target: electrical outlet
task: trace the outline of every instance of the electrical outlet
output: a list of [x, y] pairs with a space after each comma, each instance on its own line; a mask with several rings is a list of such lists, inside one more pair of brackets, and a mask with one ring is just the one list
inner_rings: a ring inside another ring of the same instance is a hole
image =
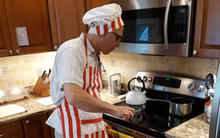
[[8, 67], [6, 66], [2, 66], [1, 69], [0, 73], [1, 71], [1, 75], [5, 75], [8, 74]]
[[217, 69], [217, 65], [213, 63], [212, 63], [208, 65], [208, 68], [211, 69]]

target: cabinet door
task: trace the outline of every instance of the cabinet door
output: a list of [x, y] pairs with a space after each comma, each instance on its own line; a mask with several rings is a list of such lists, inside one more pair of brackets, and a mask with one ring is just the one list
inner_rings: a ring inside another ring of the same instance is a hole
[[86, 7], [87, 11], [93, 8], [104, 5], [104, 4], [108, 4], [111, 3], [111, 0], [86, 0]]
[[[50, 128], [50, 130], [51, 138], [55, 138], [55, 129], [54, 128], [49, 126]], [[54, 111], [52, 111], [51, 111], [47, 113], [48, 119], [50, 116], [53, 112]]]
[[198, 0], [197, 2], [196, 21], [195, 28], [194, 47], [194, 52], [195, 56], [199, 57], [214, 58], [218, 58], [220, 53], [219, 54], [220, 46], [220, 17], [219, 19], [220, 11], [220, 1], [218, 0]]
[[48, 12], [47, 4], [47, 0], [5, 0], [6, 6], [6, 11], [7, 11], [9, 27], [13, 46], [14, 54], [21, 54], [32, 53], [43, 52], [52, 50], [51, 41], [50, 30]]
[[47, 118], [47, 114], [42, 114], [40, 115], [39, 115], [27, 118], [23, 120], [23, 124], [26, 137], [27, 138], [48, 138], [52, 137], [50, 135], [50, 131], [49, 126], [45, 124], [46, 121], [48, 117]]
[[50, 17], [51, 26], [53, 39], [53, 45], [56, 47], [55, 45], [59, 45], [64, 42], [71, 39], [78, 37], [82, 33], [80, 32], [85, 32], [86, 28], [86, 27], [82, 22], [82, 18], [85, 12], [85, 4], [84, 0], [48, 0], [49, 11]]
[[5, 0], [0, 0], [0, 56], [7, 56], [11, 53], [12, 55], [12, 45], [10, 39], [9, 29], [8, 27], [7, 16], [6, 11], [4, 6], [5, 4]]
[[21, 121], [14, 121], [16, 122], [8, 123], [9, 124], [0, 125], [0, 138], [24, 138], [24, 134]]

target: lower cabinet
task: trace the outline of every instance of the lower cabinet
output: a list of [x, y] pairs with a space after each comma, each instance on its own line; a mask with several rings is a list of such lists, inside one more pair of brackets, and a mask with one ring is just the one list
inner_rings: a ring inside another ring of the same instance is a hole
[[2, 125], [0, 125], [0, 138], [23, 138], [25, 137], [24, 134], [22, 123], [21, 121], [16, 121], [14, 122]]
[[27, 118], [23, 119], [22, 122], [24, 127], [25, 137], [28, 138], [48, 138], [52, 137], [50, 135], [50, 130], [49, 126], [45, 124], [45, 123], [47, 119], [48, 118], [46, 113], [44, 114], [43, 114]]
[[[51, 138], [55, 138], [55, 129], [52, 127], [50, 127], [50, 130]], [[54, 111], [52, 111], [48, 113], [48, 119], [49, 117], [52, 113]]]
[[50, 127], [45, 123], [48, 117], [48, 114], [46, 113], [42, 113], [44, 114], [40, 114], [22, 119], [17, 121], [8, 123], [6, 124], [0, 125], [0, 138], [50, 138], [54, 137], [54, 133], [53, 135], [51, 131], [52, 131]]

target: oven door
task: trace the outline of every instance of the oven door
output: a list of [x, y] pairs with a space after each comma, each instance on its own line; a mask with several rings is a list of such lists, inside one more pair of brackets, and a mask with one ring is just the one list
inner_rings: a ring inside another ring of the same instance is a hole
[[117, 131], [123, 134], [125, 134], [132, 137], [137, 138], [145, 138], [143, 137], [148, 138], [155, 138], [153, 137], [148, 135], [141, 132], [139, 132], [135, 130], [129, 128], [121, 125], [117, 123], [107, 120], [104, 120], [105, 122], [112, 126], [112, 129]]

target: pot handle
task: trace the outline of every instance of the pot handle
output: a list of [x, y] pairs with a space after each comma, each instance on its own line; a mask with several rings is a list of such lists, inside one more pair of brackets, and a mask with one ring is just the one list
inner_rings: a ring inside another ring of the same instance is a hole
[[147, 98], [147, 101], [153, 101], [166, 102], [170, 104], [171, 104], [171, 101], [167, 100], [159, 99], [151, 98]]
[[[131, 91], [130, 85], [131, 81], [135, 80], [136, 79], [137, 79], [137, 81], [142, 83], [144, 85], [142, 86], [144, 87], [140, 88], [141, 92], [143, 92], [145, 88], [145, 82], [140, 78], [142, 77], [136, 77], [138, 78], [132, 78], [128, 83], [128, 90]], [[134, 85], [133, 89], [133, 91], [135, 87]]]

